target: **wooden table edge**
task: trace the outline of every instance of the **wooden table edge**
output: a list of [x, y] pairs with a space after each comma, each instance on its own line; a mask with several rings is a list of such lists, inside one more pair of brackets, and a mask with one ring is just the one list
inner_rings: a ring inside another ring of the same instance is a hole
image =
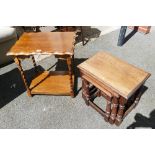
[[119, 94], [126, 99], [129, 99], [134, 92], [136, 92], [136, 91], [140, 86], [144, 84], [147, 79], [151, 76], [151, 74], [147, 72], [147, 75], [145, 79], [137, 86], [132, 90], [134, 91], [132, 91], [127, 95], [126, 95], [115, 88], [111, 86], [104, 81], [102, 81], [102, 80], [98, 78], [93, 75], [91, 75], [93, 74], [83, 68], [79, 65], [76, 67], [83, 71], [87, 73], [88, 75], [93, 77], [94, 78], [95, 78], [105, 85], [111, 89], [115, 92]]

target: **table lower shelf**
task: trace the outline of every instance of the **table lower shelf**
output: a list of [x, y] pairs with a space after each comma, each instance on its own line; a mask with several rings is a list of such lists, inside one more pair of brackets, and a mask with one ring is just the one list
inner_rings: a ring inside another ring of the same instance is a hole
[[[70, 85], [70, 77], [68, 73], [69, 72], [59, 71], [55, 71], [51, 72], [45, 71], [35, 77], [32, 81], [30, 85], [31, 94], [41, 94], [58, 95], [70, 95], [71, 90]], [[72, 76], [73, 82], [73, 86], [74, 84], [74, 76]]]

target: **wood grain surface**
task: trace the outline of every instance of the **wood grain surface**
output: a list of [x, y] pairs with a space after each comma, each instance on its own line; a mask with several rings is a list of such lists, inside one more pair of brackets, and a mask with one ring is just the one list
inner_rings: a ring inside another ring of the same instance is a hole
[[75, 42], [76, 33], [74, 32], [40, 32], [36, 33], [32, 32], [33, 33], [23, 33], [23, 34], [13, 47], [10, 50], [7, 54], [8, 55], [12, 55], [16, 56], [23, 55], [44, 54], [52, 54], [65, 55], [63, 54], [73, 55], [74, 44]]
[[98, 53], [84, 62], [78, 66], [78, 68], [90, 76], [91, 76], [97, 80], [98, 80], [122, 96], [127, 99], [147, 80], [151, 74], [126, 62], [118, 58], [117, 58], [106, 52], [98, 52]]
[[[30, 85], [30, 89], [32, 94], [43, 94], [60, 95], [70, 95], [70, 90], [71, 92], [70, 85], [70, 75], [69, 77], [68, 72], [62, 71], [53, 72], [43, 71], [45, 72], [41, 73], [35, 77], [32, 81]], [[74, 75], [72, 79], [74, 80]]]

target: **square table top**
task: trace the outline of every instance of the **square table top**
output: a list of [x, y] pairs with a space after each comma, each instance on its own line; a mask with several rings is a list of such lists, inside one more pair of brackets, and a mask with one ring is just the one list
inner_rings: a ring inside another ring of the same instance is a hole
[[78, 68], [84, 72], [84, 74], [89, 74], [87, 75], [91, 76], [97, 80], [98, 80], [106, 86], [107, 86], [120, 95], [127, 99], [147, 80], [151, 74], [130, 64], [127, 63], [127, 62], [120, 60], [122, 59], [117, 58], [106, 52], [98, 52], [98, 53], [84, 62], [79, 65]]
[[10, 50], [7, 54], [8, 55], [12, 55], [16, 56], [23, 55], [44, 54], [53, 54], [62, 55], [66, 54], [69, 55], [73, 55], [74, 50], [74, 46], [76, 34], [75, 32], [42, 32], [34, 33], [36, 32], [28, 33], [25, 32], [19, 39], [15, 44]]

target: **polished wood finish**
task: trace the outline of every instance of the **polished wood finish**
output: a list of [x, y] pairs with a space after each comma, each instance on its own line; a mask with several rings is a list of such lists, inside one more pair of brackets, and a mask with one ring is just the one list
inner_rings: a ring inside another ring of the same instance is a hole
[[13, 56], [25, 55], [44, 54], [51, 54], [51, 55], [55, 54], [60, 55], [64, 55], [68, 54], [69, 55], [73, 55], [74, 53], [74, 46], [76, 34], [73, 32], [40, 32], [36, 33], [30, 32], [32, 33], [23, 33], [23, 34], [13, 47], [9, 50], [11, 51], [6, 54], [9, 55], [15, 55]]
[[[30, 88], [32, 94], [42, 94], [61, 95], [70, 95], [70, 77], [67, 72], [59, 71], [61, 72], [52, 72], [44, 71], [43, 73], [39, 73], [39, 75], [34, 78], [31, 83], [29, 88]], [[74, 77], [72, 77], [72, 82], [74, 79]]]
[[99, 81], [103, 83], [104, 83], [104, 85], [110, 88], [115, 92], [123, 96], [123, 97], [128, 99], [144, 82], [150, 75], [150, 74], [134, 66], [127, 63], [128, 62], [123, 61], [120, 59], [113, 56], [109, 53], [105, 52], [99, 52], [94, 56], [92, 57], [88, 60], [78, 66], [81, 70], [85, 71], [89, 75], [93, 76], [95, 78]]
[[[149, 78], [150, 74], [144, 71], [117, 58], [106, 52], [99, 52], [94, 56], [81, 64], [78, 67], [80, 70], [82, 81], [82, 96], [88, 106], [90, 105], [92, 107], [97, 111], [104, 117], [105, 121], [111, 123], [109, 124], [113, 124], [120, 125], [122, 121], [125, 117], [137, 104], [142, 94], [142, 90], [141, 89], [145, 81]], [[107, 101], [106, 107], [105, 111], [103, 110], [94, 103], [95, 98], [100, 96], [104, 97]], [[131, 102], [131, 98], [135, 98], [134, 99], [132, 103], [128, 103]]]
[[[28, 96], [32, 96], [32, 94], [41, 94], [62, 95], [69, 95], [73, 97], [74, 97], [74, 80], [73, 69], [74, 51], [75, 33], [71, 32], [39, 32], [37, 33], [24, 33], [21, 37], [11, 49], [7, 54], [7, 55], [11, 55], [15, 56], [15, 61], [21, 73], [22, 78], [26, 88]], [[37, 69], [37, 65], [35, 61], [34, 56], [36, 54], [43, 54], [54, 55], [56, 58], [66, 60], [66, 62], [68, 66], [68, 72], [59, 72], [61, 71], [50, 72], [44, 71], [46, 72], [40, 73]], [[32, 80], [30, 85], [28, 85], [24, 72], [22, 68], [21, 61], [26, 58], [30, 58], [31, 57], [36, 74], [35, 78]]]

